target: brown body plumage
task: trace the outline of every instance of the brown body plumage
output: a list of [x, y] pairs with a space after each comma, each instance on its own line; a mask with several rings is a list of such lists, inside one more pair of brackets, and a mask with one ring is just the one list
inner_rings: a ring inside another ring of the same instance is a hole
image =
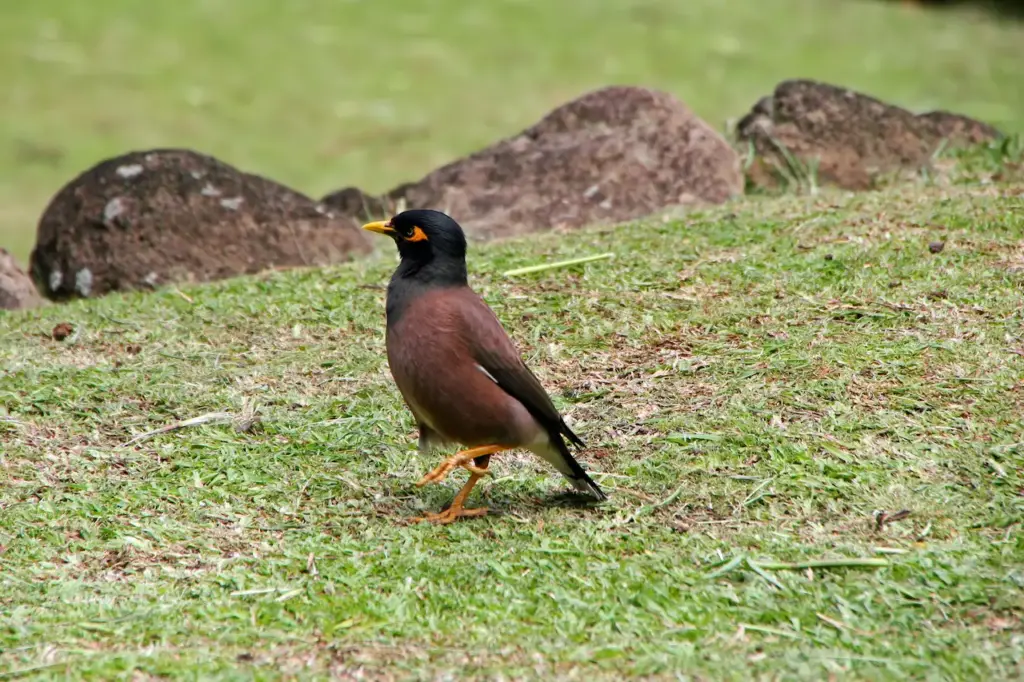
[[[537, 439], [540, 428], [522, 404], [498, 386], [481, 365], [464, 359], [474, 357], [478, 345], [490, 345], [506, 352], [507, 340], [492, 328], [496, 321], [487, 320], [488, 311], [474, 293], [465, 288], [449, 292], [427, 292], [411, 304], [407, 315], [386, 330], [388, 358], [395, 382], [420, 424], [425, 425], [445, 442], [456, 442], [469, 447], [497, 442], [510, 445], [525, 446]], [[441, 337], [447, 339], [446, 344], [435, 343]]]

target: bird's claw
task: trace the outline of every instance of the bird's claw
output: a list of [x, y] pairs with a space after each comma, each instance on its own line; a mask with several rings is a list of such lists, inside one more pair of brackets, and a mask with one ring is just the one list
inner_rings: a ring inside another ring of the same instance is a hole
[[439, 513], [427, 512], [424, 516], [415, 518], [414, 517], [413, 522], [428, 522], [441, 525], [445, 525], [453, 522], [462, 517], [476, 517], [485, 516], [488, 512], [487, 507], [467, 509], [460, 507], [453, 507]]
[[449, 524], [461, 517], [477, 517], [486, 515], [488, 511], [486, 507], [482, 508], [465, 509], [463, 505], [475, 485], [480, 478], [489, 474], [487, 467], [478, 467], [471, 463], [478, 457], [489, 455], [506, 448], [499, 446], [481, 446], [460, 452], [450, 457], [421, 479], [418, 485], [422, 486], [430, 482], [440, 482], [454, 467], [462, 467], [470, 471], [470, 478], [453, 500], [449, 507], [438, 513], [428, 513], [424, 516], [416, 518], [414, 522], [425, 521], [437, 524]]

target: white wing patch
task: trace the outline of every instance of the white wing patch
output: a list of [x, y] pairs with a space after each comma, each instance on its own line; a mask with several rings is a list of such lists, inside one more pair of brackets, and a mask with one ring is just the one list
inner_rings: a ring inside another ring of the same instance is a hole
[[498, 384], [497, 379], [485, 368], [481, 364], [475, 363], [476, 368], [488, 377], [492, 381], [496, 384]]

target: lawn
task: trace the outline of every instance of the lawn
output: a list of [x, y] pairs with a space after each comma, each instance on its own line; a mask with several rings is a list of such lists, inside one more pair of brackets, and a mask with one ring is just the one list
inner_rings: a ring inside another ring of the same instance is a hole
[[[750, 201], [684, 218], [494, 244], [473, 252], [472, 277], [590, 447], [582, 458], [613, 499], [589, 510], [559, 504], [560, 479], [525, 456], [496, 457], [496, 479], [477, 487], [495, 515], [446, 527], [405, 524], [405, 519], [450, 499], [460, 480], [420, 490], [414, 482], [436, 462], [415, 456], [413, 427], [387, 372], [383, 349], [382, 284], [394, 264], [391, 253], [358, 264], [90, 301], [0, 318], [1, 403], [10, 411], [3, 432], [0, 601], [8, 615], [0, 630], [0, 668], [108, 678], [129, 672], [226, 678], [348, 670], [430, 679], [445, 672], [613, 679], [619, 674], [684, 670], [713, 679], [800, 677], [1004, 679], [1022, 674], [1024, 547], [1019, 533], [1024, 509], [1024, 341], [1021, 324], [1024, 213], [1021, 184], [975, 184]], [[574, 270], [504, 278], [509, 267], [608, 251], [618, 257]], [[760, 563], [855, 558], [886, 565], [767, 571]], [[206, 423], [123, 445], [153, 428], [213, 412], [231, 413], [234, 423]], [[77, 328], [62, 344], [46, 337], [60, 321]]]
[[[879, 192], [750, 197], [713, 209], [473, 247], [470, 274], [588, 447], [579, 457], [612, 499], [592, 508], [566, 504], [562, 480], [541, 463], [520, 454], [498, 455], [470, 501], [489, 504], [493, 515], [444, 527], [406, 522], [447, 502], [465, 477], [421, 489], [414, 483], [440, 460], [416, 455], [414, 426], [388, 374], [383, 345], [383, 286], [396, 261], [389, 248], [362, 262], [97, 299], [0, 316], [0, 679], [623, 679], [1014, 679], [1024, 673], [1024, 183], [1019, 143], [941, 162], [943, 172]], [[378, 190], [517, 129], [582, 89], [610, 81], [651, 83], [675, 91], [712, 122], [737, 115], [781, 78], [799, 75], [837, 80], [916, 108], [951, 107], [1024, 132], [1023, 28], [971, 14], [930, 14], [891, 4], [781, 0], [773, 4], [624, 2], [598, 13], [590, 3], [438, 3], [407, 14], [366, 3], [216, 1], [140, 6], [123, 0], [91, 5], [50, 0], [0, 9], [3, 90], [17, 105], [0, 125], [11, 151], [0, 159], [0, 238], [27, 254], [31, 223], [56, 186], [100, 157], [134, 147], [181, 143], [317, 193], [352, 182]], [[511, 268], [608, 252], [615, 258], [536, 274], [505, 276]], [[201, 423], [154, 435], [160, 427], [198, 417]], [[50, 337], [60, 322], [75, 329], [63, 342]]]

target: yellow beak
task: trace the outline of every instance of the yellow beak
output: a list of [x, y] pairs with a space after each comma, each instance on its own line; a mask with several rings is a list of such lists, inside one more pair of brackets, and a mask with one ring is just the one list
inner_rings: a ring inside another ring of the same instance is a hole
[[395, 231], [391, 226], [389, 221], [374, 221], [366, 224], [362, 226], [362, 229], [386, 235], [394, 235]]

